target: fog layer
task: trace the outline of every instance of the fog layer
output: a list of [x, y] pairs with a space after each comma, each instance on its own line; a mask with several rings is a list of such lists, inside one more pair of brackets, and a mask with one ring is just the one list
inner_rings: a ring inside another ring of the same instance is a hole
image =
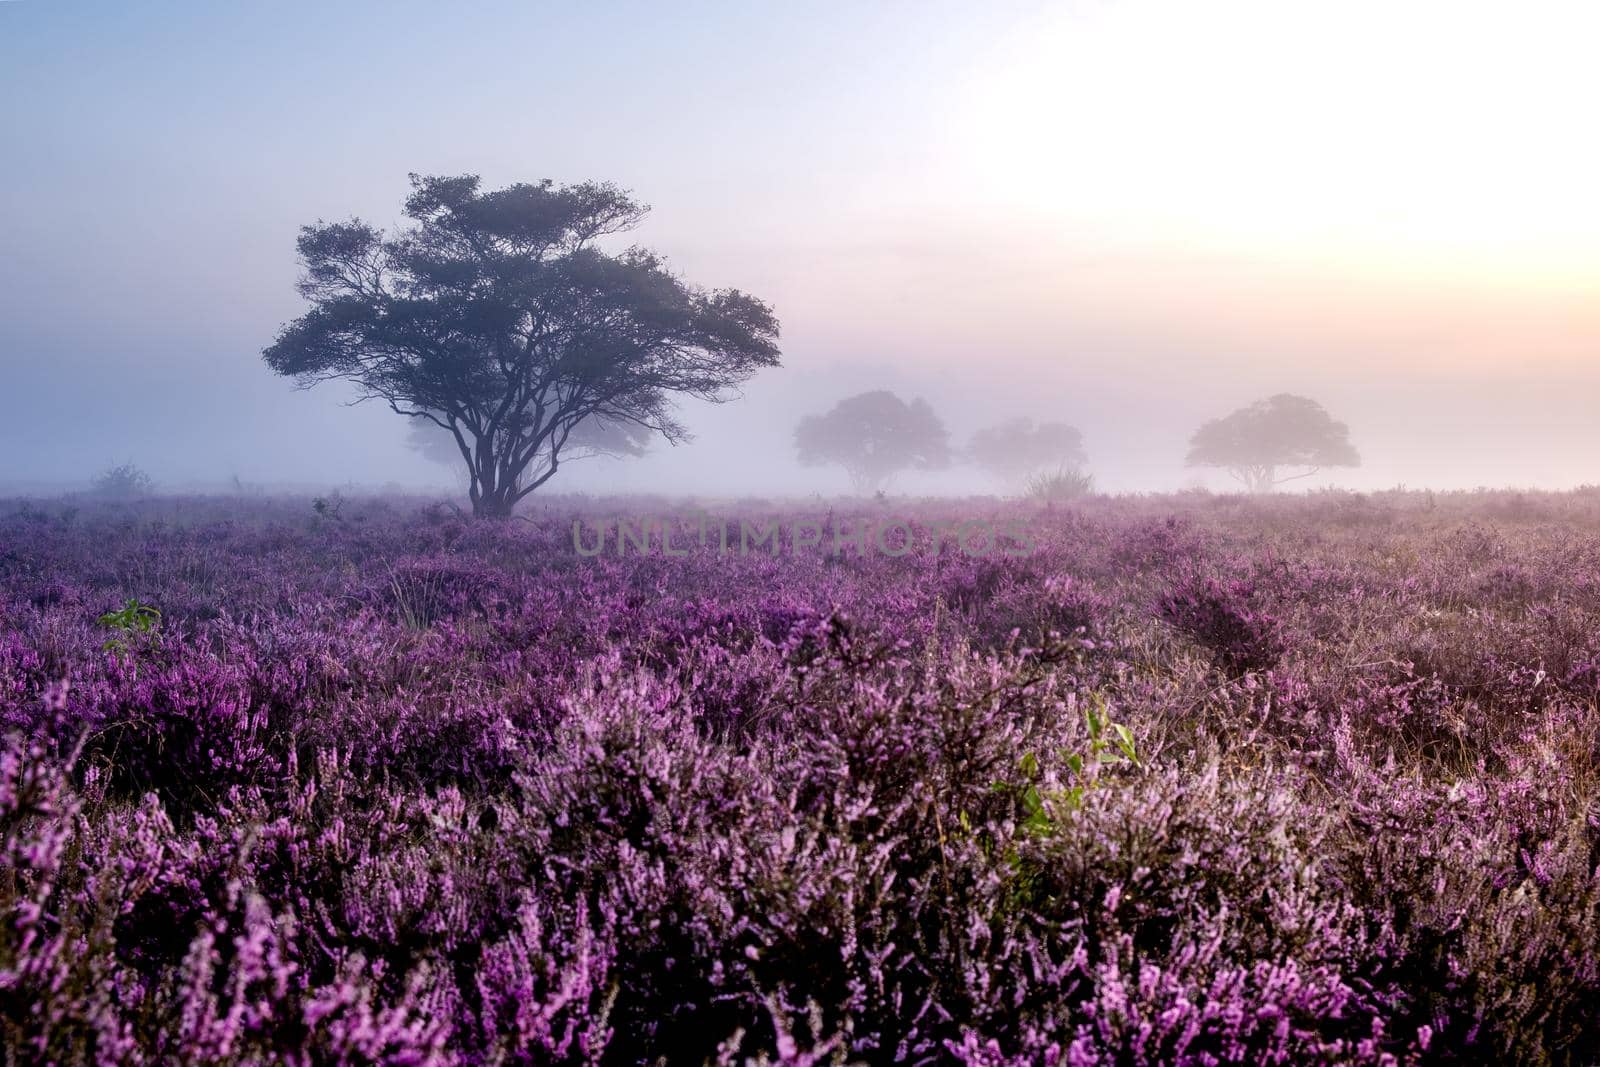
[[[1312, 395], [1348, 426], [1365, 462], [1298, 485], [1566, 486], [1600, 480], [1600, 434], [1590, 400], [1600, 382], [1600, 161], [1566, 118], [1600, 94], [1600, 74], [1580, 54], [1595, 18], [1582, 4], [1418, 4], [1394, 18], [1380, 5], [1213, 4], [995, 5], [622, 8], [580, 12], [506, 3], [134, 7], [0, 2], [0, 248], [1, 489], [75, 488], [112, 463], [134, 460], [165, 486], [453, 484], [454, 474], [408, 449], [404, 421], [333, 386], [302, 394], [264, 368], [258, 353], [305, 306], [294, 290], [297, 227], [357, 215], [384, 227], [397, 223], [408, 173], [479, 173], [490, 186], [543, 178], [615, 180], [655, 207], [636, 237], [697, 284], [741, 287], [772, 303], [783, 324], [784, 366], [758, 376], [740, 402], [686, 410], [697, 440], [636, 459], [577, 464], [552, 488], [768, 494], [844, 491], [843, 474], [794, 464], [793, 424], [851, 394], [880, 387], [929, 401], [960, 443], [982, 426], [1022, 414], [1078, 426], [1101, 489], [1226, 487], [1226, 475], [1184, 469], [1185, 442], [1199, 423], [1274, 392]], [[975, 491], [992, 483], [961, 465], [899, 480], [902, 491]]]

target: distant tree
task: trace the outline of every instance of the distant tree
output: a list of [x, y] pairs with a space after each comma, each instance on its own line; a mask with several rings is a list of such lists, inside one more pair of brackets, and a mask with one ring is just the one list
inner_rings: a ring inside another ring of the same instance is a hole
[[[1202, 425], [1193, 436], [1185, 465], [1223, 467], [1252, 492], [1267, 492], [1283, 482], [1316, 474], [1322, 467], [1359, 466], [1360, 457], [1349, 441], [1347, 426], [1332, 419], [1320, 404], [1308, 398], [1289, 394], [1279, 394]], [[1277, 477], [1279, 468], [1309, 468], [1286, 477]]]
[[388, 235], [358, 220], [304, 227], [297, 243], [304, 270], [299, 289], [313, 307], [283, 330], [263, 355], [269, 367], [306, 387], [333, 379], [355, 383], [359, 400], [380, 399], [399, 414], [432, 422], [448, 436], [466, 470], [475, 515], [508, 517], [518, 502], [553, 477], [583, 424], [629, 426], [676, 443], [689, 435], [672, 411], [679, 395], [717, 402], [759, 369], [779, 364], [778, 323], [768, 305], [735, 289], [705, 291], [682, 282], [649, 250], [604, 251], [596, 243], [635, 228], [649, 210], [614, 186], [597, 182], [558, 187], [548, 181], [483, 192], [478, 177], [413, 177], [404, 212], [413, 225]]
[[825, 414], [802, 418], [794, 434], [799, 461], [806, 466], [836, 465], [845, 468], [858, 492], [880, 491], [896, 473], [910, 469], [943, 469], [950, 461], [947, 429], [928, 404], [920, 399], [907, 403], [888, 390], [866, 392], [841, 401]]
[[1046, 469], [1057, 471], [1077, 469], [1086, 462], [1082, 436], [1076, 428], [1057, 422], [1036, 423], [1030, 418], [1019, 418], [983, 429], [974, 435], [967, 452], [978, 465], [1005, 482], [1016, 484], [1026, 481], [1029, 476]]
[[154, 490], [154, 483], [150, 475], [130, 461], [108, 468], [95, 477], [92, 487], [96, 495], [112, 499], [129, 499], [151, 495]]

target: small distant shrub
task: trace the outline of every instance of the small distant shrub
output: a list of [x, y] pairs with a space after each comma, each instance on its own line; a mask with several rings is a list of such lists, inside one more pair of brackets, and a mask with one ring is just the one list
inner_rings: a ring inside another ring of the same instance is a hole
[[1544, 501], [1522, 492], [1516, 492], [1507, 494], [1495, 494], [1485, 501], [1482, 506], [1484, 513], [1493, 519], [1517, 522], [1542, 521], [1551, 517], [1551, 510]]
[[1367, 494], [1330, 490], [1314, 495], [1317, 502], [1311, 513], [1316, 522], [1346, 528], [1363, 528], [1389, 526], [1395, 521], [1394, 507], [1372, 500]]
[[1504, 558], [1507, 553], [1507, 546], [1503, 538], [1494, 530], [1472, 522], [1452, 532], [1446, 540], [1445, 550], [1469, 563], [1483, 563]]
[[93, 490], [96, 495], [111, 499], [131, 499], [150, 495], [154, 490], [154, 480], [142, 469], [130, 462], [106, 469], [94, 479]]
[[1029, 478], [1025, 486], [1025, 493], [1030, 499], [1048, 503], [1064, 502], [1078, 499], [1093, 492], [1093, 475], [1076, 468], [1064, 467], [1051, 472], [1042, 472]]
[[313, 510], [319, 518], [335, 521], [342, 521], [342, 511], [346, 502], [341, 493], [336, 492], [328, 497], [318, 497], [314, 499], [312, 504]]

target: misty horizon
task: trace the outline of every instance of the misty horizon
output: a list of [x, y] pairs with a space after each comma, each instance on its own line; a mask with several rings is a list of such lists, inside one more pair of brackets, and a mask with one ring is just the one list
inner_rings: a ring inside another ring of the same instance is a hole
[[[258, 353], [299, 312], [293, 239], [302, 224], [358, 216], [392, 227], [411, 172], [481, 174], [487, 187], [541, 179], [614, 181], [654, 208], [633, 238], [698, 284], [743, 287], [771, 303], [782, 325], [783, 362], [746, 382], [742, 401], [682, 407], [694, 441], [631, 459], [574, 463], [551, 490], [800, 494], [846, 490], [837, 471], [798, 468], [790, 439], [796, 421], [854, 393], [883, 388], [930, 402], [957, 440], [1018, 415], [1078, 426], [1100, 490], [1233, 489], [1225, 473], [1184, 468], [1187, 439], [1202, 422], [1276, 392], [1311, 395], [1348, 426], [1364, 462], [1296, 485], [1563, 488], [1600, 481], [1600, 428], [1586, 401], [1600, 385], [1600, 208], [1593, 199], [1600, 153], [1562, 133], [1561, 118], [1600, 83], [1573, 45], [1595, 21], [1582, 4], [1531, 4], [1511, 23], [1500, 5], [1344, 5], [1340, 11], [1228, 2], [1201, 15], [1159, 3], [855, 9], [839, 6], [762, 18], [727, 7], [702, 22], [642, 9], [560, 13], [493, 4], [454, 14], [426, 5], [230, 12], [187, 3], [154, 12], [20, 0], [0, 7], [7, 95], [0, 344], [9, 393], [27, 400], [0, 428], [0, 486], [79, 488], [108, 465], [132, 460], [167, 488], [230, 483], [450, 487], [454, 474], [407, 448], [403, 421], [333, 385], [299, 393], [263, 366]], [[897, 479], [897, 492], [994, 492], [982, 473], [960, 466]], [[1478, 76], [1537, 46], [1513, 85]], [[1200, 69], [1229, 70], [1190, 99], [1183, 89]], [[1366, 72], [1358, 83], [1329, 81], [1348, 62]], [[543, 63], [514, 59], [528, 40]]]

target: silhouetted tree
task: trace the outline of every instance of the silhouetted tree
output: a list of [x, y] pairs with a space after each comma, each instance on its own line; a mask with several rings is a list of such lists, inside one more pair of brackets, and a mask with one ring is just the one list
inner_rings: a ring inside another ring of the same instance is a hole
[[924, 400], [903, 401], [891, 392], [879, 389], [842, 400], [826, 414], [804, 417], [796, 427], [795, 440], [799, 461], [806, 466], [835, 465], [845, 468], [857, 490], [869, 492], [882, 489], [895, 474], [906, 469], [940, 469], [949, 465], [948, 432], [941, 421]]
[[112, 499], [131, 499], [151, 495], [154, 491], [154, 482], [150, 475], [130, 461], [106, 469], [93, 479], [93, 492], [97, 495]]
[[431, 421], [448, 433], [469, 474], [469, 494], [476, 515], [502, 518], [553, 475], [585, 420], [637, 427], [675, 443], [689, 436], [671, 407], [678, 394], [717, 403], [758, 369], [779, 364], [778, 323], [766, 303], [734, 289], [707, 291], [687, 285], [647, 250], [602, 251], [597, 242], [635, 228], [649, 210], [609, 183], [557, 186], [547, 180], [483, 193], [478, 177], [413, 177], [403, 212], [415, 224], [389, 236], [358, 220], [304, 227], [297, 243], [304, 269], [299, 289], [313, 307], [283, 330], [263, 355], [272, 370], [294, 377], [302, 387], [340, 378], [358, 386], [358, 399], [381, 399], [399, 414]]
[[1081, 433], [1075, 428], [1059, 422], [1036, 423], [1030, 418], [1019, 418], [983, 429], [974, 435], [967, 452], [978, 465], [1005, 482], [1017, 484], [1043, 469], [1072, 470], [1081, 466], [1086, 460]]
[[[1292, 394], [1279, 394], [1202, 425], [1192, 437], [1186, 465], [1224, 467], [1252, 492], [1266, 492], [1285, 481], [1310, 476], [1323, 467], [1360, 465], [1360, 457], [1349, 441], [1347, 426], [1332, 419], [1318, 402]], [[1309, 469], [1279, 479], [1276, 472], [1283, 467]]]

